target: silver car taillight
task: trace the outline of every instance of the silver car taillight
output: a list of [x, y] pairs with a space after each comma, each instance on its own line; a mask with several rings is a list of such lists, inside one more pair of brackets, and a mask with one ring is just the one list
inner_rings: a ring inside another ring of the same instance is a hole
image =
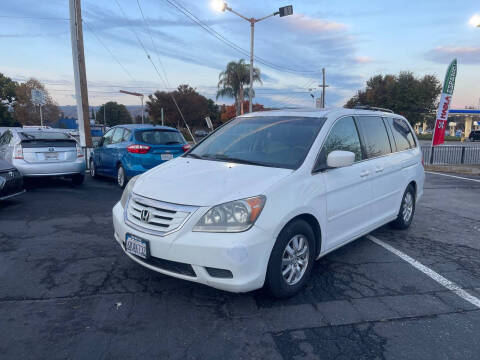
[[76, 143], [77, 154], [77, 158], [85, 157], [84, 156], [83, 149], [77, 144]]
[[23, 153], [23, 149], [21, 145], [22, 144], [17, 144], [14, 146], [14, 150], [13, 153], [14, 159], [24, 159]]

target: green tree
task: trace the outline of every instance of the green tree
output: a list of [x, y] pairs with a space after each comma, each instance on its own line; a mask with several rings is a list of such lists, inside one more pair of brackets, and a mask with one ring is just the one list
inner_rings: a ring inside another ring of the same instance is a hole
[[[217, 94], [216, 98], [223, 97], [230, 97], [235, 99], [236, 116], [243, 114], [243, 102], [248, 94], [244, 91], [244, 87], [250, 84], [250, 77], [249, 73], [250, 69], [250, 65], [245, 63], [244, 59], [240, 59], [238, 62], [232, 61], [228, 63], [226, 69], [219, 74], [219, 78]], [[261, 78], [260, 69], [253, 67], [253, 82], [257, 82], [262, 83]]]
[[37, 89], [42, 90], [45, 94], [46, 103], [42, 107], [42, 112], [44, 125], [52, 125], [58, 121], [60, 117], [60, 111], [56, 103], [49, 94], [41, 82], [33, 78], [32, 78], [27, 81], [18, 85], [15, 89], [15, 102], [13, 106], [14, 110], [14, 120], [23, 125], [41, 125], [39, 107], [34, 105], [31, 100], [31, 89]]
[[345, 107], [352, 108], [358, 105], [367, 105], [391, 109], [396, 113], [403, 115], [409, 120], [413, 127], [414, 123], [426, 121], [429, 123], [434, 121], [434, 114], [438, 105], [438, 98], [441, 92], [441, 83], [434, 75], [426, 75], [420, 78], [415, 77], [412, 72], [400, 72], [400, 75], [376, 75], [370, 78], [367, 82], [366, 89], [357, 91], [357, 94], [347, 101]]
[[11, 106], [14, 104], [15, 98], [15, 90], [18, 85], [19, 84], [14, 81], [0, 73], [0, 126], [6, 126], [4, 127], [13, 126], [17, 126], [19, 125], [14, 119], [10, 110]]
[[132, 123], [132, 117], [130, 113], [127, 109], [124, 104], [119, 104], [116, 102], [108, 102], [101, 106], [97, 112], [96, 115], [97, 122], [103, 124], [105, 118], [106, 126], [113, 126], [123, 124]]
[[161, 124], [161, 110], [163, 107], [164, 115], [164, 125], [180, 128], [185, 126], [172, 97], [173, 95], [185, 119], [191, 129], [206, 127], [204, 117], [209, 116], [212, 118], [218, 116], [218, 107], [209, 103], [209, 99], [197, 92], [195, 88], [185, 84], [181, 84], [174, 92], [156, 91], [153, 95], [149, 95], [146, 105], [146, 109], [153, 124]]

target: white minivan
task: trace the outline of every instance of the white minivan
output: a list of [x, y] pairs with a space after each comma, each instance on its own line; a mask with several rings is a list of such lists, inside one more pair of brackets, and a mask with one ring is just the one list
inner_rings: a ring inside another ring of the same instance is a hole
[[235, 118], [205, 138], [187, 153], [131, 179], [121, 198], [113, 209], [114, 236], [126, 254], [136, 262], [154, 271], [233, 292], [246, 292], [266, 286], [275, 297], [286, 297], [295, 294], [306, 284], [315, 260], [387, 223], [402, 230], [410, 226], [415, 210], [415, 204], [423, 194], [424, 174], [421, 149], [408, 121], [401, 116], [382, 109], [341, 109], [281, 110], [252, 113]]

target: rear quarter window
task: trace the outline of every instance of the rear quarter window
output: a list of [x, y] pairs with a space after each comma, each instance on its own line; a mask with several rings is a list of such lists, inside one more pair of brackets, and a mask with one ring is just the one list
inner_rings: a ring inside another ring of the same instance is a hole
[[414, 148], [416, 147], [416, 142], [409, 125], [407, 124], [405, 120], [396, 118], [388, 118], [387, 120], [390, 127], [392, 131], [397, 150], [398, 151], [402, 151]]

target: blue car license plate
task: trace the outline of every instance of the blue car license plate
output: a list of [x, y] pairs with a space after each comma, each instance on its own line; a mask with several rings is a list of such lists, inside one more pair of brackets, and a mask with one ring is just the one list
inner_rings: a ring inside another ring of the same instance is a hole
[[126, 236], [125, 249], [127, 252], [140, 257], [146, 260], [149, 256], [149, 244], [147, 240], [144, 240], [132, 235], [128, 234]]

